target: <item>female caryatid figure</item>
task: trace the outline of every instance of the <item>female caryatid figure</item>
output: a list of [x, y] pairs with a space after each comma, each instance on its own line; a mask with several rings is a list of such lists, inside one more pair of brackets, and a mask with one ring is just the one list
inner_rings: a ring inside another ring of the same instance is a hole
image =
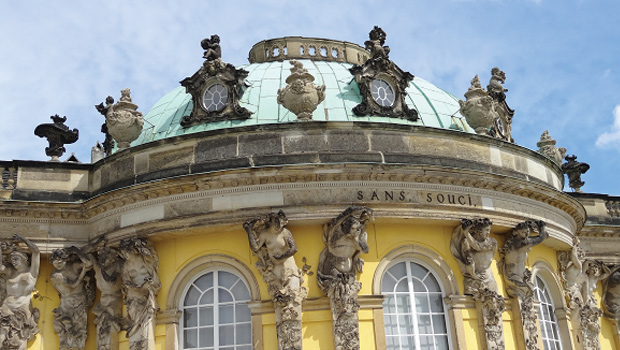
[[490, 232], [492, 223], [488, 218], [473, 220], [463, 219], [461, 224], [454, 231], [451, 240], [451, 251], [457, 262], [465, 278], [464, 285], [464, 294], [473, 295], [485, 289], [497, 292], [497, 285], [494, 279], [491, 267], [494, 255], [497, 249], [497, 241], [490, 237]]
[[32, 254], [30, 264], [28, 264], [28, 255], [18, 250], [14, 244], [2, 244], [5, 247], [14, 249], [8, 254], [8, 264], [4, 264], [3, 256], [0, 249], [0, 261], [2, 265], [0, 269], [0, 274], [4, 280], [4, 297], [0, 311], [0, 349], [12, 349], [25, 350], [27, 346], [27, 341], [39, 331], [37, 327], [39, 315], [38, 309], [33, 309], [31, 301], [31, 295], [34, 290], [40, 267], [40, 252], [36, 245], [19, 235], [13, 235], [14, 242], [24, 242]]
[[94, 276], [92, 276], [92, 264], [88, 258], [78, 247], [72, 247], [53, 250], [50, 260], [54, 267], [51, 276], [52, 285], [56, 288], [60, 297], [60, 306], [53, 310], [55, 318], [53, 323], [60, 340], [60, 350], [84, 349], [87, 336], [88, 327], [87, 323], [88, 311], [93, 303], [95, 296]]

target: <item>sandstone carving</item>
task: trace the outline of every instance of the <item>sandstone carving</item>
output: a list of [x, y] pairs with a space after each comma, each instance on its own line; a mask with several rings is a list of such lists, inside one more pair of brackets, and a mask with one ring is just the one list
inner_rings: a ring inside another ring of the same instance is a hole
[[559, 148], [555, 147], [556, 141], [550, 137], [547, 129], [542, 134], [539, 141], [536, 143], [539, 148], [538, 152], [546, 156], [551, 159], [559, 165], [561, 165], [566, 153], [566, 148]]
[[66, 151], [64, 145], [75, 143], [79, 137], [79, 130], [77, 129], [70, 130], [65, 124], [67, 117], [59, 117], [59, 115], [55, 115], [50, 117], [54, 123], [45, 123], [37, 126], [34, 131], [35, 135], [40, 137], [44, 137], [48, 140], [49, 146], [45, 148], [46, 155], [50, 157], [52, 161], [58, 161], [60, 156], [62, 156]]
[[291, 69], [291, 74], [286, 80], [288, 85], [282, 89], [278, 89], [278, 93], [277, 102], [295, 114], [300, 120], [308, 120], [312, 119], [312, 113], [325, 98], [325, 85], [318, 87], [313, 83], [315, 78], [303, 66], [301, 62], [294, 60], [289, 60], [290, 64], [294, 66]]
[[[0, 242], [0, 293], [0, 349], [6, 349], [27, 350], [27, 341], [39, 332], [38, 328], [39, 310], [32, 307], [31, 295], [34, 290], [40, 267], [40, 252], [36, 245], [19, 235], [14, 235], [12, 241], [6, 241]], [[31, 254], [29, 265], [28, 261], [28, 255], [18, 249], [17, 242], [23, 242]]]
[[505, 81], [505, 73], [496, 67], [491, 70], [491, 77], [486, 91], [482, 88], [480, 81], [477, 75], [472, 79], [470, 89], [465, 93], [466, 101], [459, 100], [461, 114], [465, 117], [468, 124], [473, 127], [478, 134], [482, 134], [494, 137], [509, 142], [514, 142], [511, 133], [511, 124], [514, 113], [514, 110], [510, 109], [505, 101], [507, 89], [502, 86]]
[[95, 282], [92, 273], [92, 265], [89, 259], [78, 247], [71, 247], [54, 250], [49, 259], [55, 268], [51, 274], [51, 283], [57, 290], [60, 297], [60, 306], [53, 310], [54, 316], [54, 329], [58, 334], [60, 341], [59, 349], [66, 350], [84, 349], [88, 331], [87, 319], [88, 311], [92, 305], [95, 297]]
[[153, 246], [144, 238], [129, 238], [121, 241], [118, 250], [124, 262], [121, 274], [127, 314], [127, 338], [129, 338], [129, 350], [154, 349], [154, 320], [158, 307], [156, 298], [161, 286], [158, 275], [158, 256]]
[[[114, 99], [109, 96], [106, 99], [106, 105], [101, 104], [96, 106], [100, 113], [104, 114], [106, 119], [105, 128], [106, 132], [115, 140], [118, 145], [119, 149], [129, 148], [131, 142], [138, 138], [142, 131], [144, 122], [142, 113], [137, 110], [138, 106], [132, 102], [130, 95], [130, 88], [121, 90], [121, 100], [113, 105]], [[104, 140], [104, 148], [106, 143]], [[108, 149], [105, 153], [109, 153]]]
[[355, 65], [349, 69], [357, 84], [363, 101], [352, 109], [356, 116], [376, 115], [385, 117], [405, 119], [413, 121], [418, 119], [417, 111], [408, 107], [405, 101], [406, 89], [414, 78], [412, 74], [401, 69], [389, 59], [390, 48], [384, 45], [386, 37], [386, 33], [376, 25], [369, 34], [369, 40], [365, 42], [366, 50], [370, 52], [371, 57], [362, 65]]
[[118, 350], [118, 333], [121, 329], [123, 321], [122, 312], [122, 282], [120, 276], [123, 266], [123, 262], [117, 249], [109, 246], [101, 245], [97, 247], [96, 258], [92, 253], [89, 257], [92, 263], [96, 278], [97, 286], [101, 293], [99, 300], [93, 311], [95, 315], [94, 323], [97, 325], [97, 350]]
[[605, 281], [603, 287], [603, 305], [606, 316], [615, 320], [620, 321], [620, 265], [616, 265], [613, 269], [610, 270], [610, 275]]
[[507, 239], [501, 251], [502, 257], [500, 266], [505, 278], [507, 294], [517, 299], [520, 315], [518, 319], [523, 330], [523, 340], [528, 350], [533, 350], [538, 349], [537, 318], [537, 311], [534, 305], [534, 285], [532, 279], [532, 273], [525, 265], [528, 254], [532, 247], [543, 242], [549, 236], [545, 229], [546, 224], [542, 221], [533, 221], [529, 220], [518, 224], [512, 231], [511, 237]]
[[490, 291], [497, 292], [497, 285], [494, 279], [491, 269], [491, 264], [495, 253], [497, 249], [497, 241], [489, 236], [492, 223], [488, 218], [470, 220], [468, 219], [463, 219], [461, 225], [457, 226], [452, 235], [450, 248], [465, 278], [464, 285], [464, 294], [473, 295], [478, 291], [489, 289]]
[[276, 310], [276, 322], [278, 342], [278, 350], [302, 350], [302, 302], [307, 294], [305, 287], [300, 286], [303, 282], [302, 272], [297, 266], [293, 256], [297, 251], [297, 246], [291, 233], [286, 227], [288, 221], [283, 211], [276, 213], [271, 213], [245, 222], [243, 226], [247, 233], [251, 250], [258, 259], [256, 266], [263, 276], [264, 281], [268, 284], [269, 291]]
[[502, 314], [505, 310], [505, 302], [503, 297], [496, 292], [487, 288], [474, 291], [473, 297], [476, 302], [476, 306], [478, 313], [478, 321], [479, 323], [485, 331], [485, 341], [487, 350], [501, 350], [505, 349], [502, 320]]
[[590, 167], [588, 163], [576, 162], [577, 156], [573, 155], [565, 157], [566, 163], [562, 164], [562, 169], [564, 173], [568, 176], [569, 182], [569, 187], [573, 188], [577, 192], [583, 192], [579, 189], [586, 183], [581, 180], [581, 175], [587, 172]]
[[327, 245], [320, 254], [317, 275], [317, 281], [320, 288], [330, 299], [332, 312], [334, 340], [336, 349], [348, 350], [359, 349], [359, 325], [358, 312], [359, 308], [358, 295], [361, 285], [356, 276], [358, 272], [362, 272], [364, 260], [359, 256], [363, 253], [368, 253], [367, 234], [365, 228], [373, 217], [373, 212], [370, 208], [353, 206], [347, 209], [337, 217], [323, 226], [323, 242]]
[[210, 38], [206, 38], [201, 41], [201, 45], [204, 50], [203, 58], [208, 61], [212, 61], [221, 58], [221, 54], [220, 39], [218, 35], [214, 33]]

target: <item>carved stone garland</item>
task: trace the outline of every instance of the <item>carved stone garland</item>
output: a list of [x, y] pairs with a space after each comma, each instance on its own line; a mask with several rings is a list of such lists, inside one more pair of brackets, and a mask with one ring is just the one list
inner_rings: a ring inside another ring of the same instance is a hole
[[290, 231], [285, 227], [288, 221], [284, 213], [280, 211], [276, 213], [272, 213], [246, 221], [243, 226], [247, 233], [251, 250], [258, 259], [256, 266], [263, 276], [264, 281], [268, 284], [268, 289], [275, 307], [277, 333], [279, 350], [302, 350], [302, 302], [307, 294], [306, 288], [301, 286], [303, 282], [302, 272], [297, 266], [293, 256], [297, 251], [297, 246]]
[[[0, 348], [25, 350], [29, 339], [39, 332], [38, 326], [39, 310], [32, 307], [31, 295], [35, 288], [35, 284], [39, 274], [40, 262], [40, 252], [36, 245], [19, 235], [15, 235], [12, 240], [0, 240]], [[18, 242], [23, 242], [31, 253], [30, 264], [28, 264], [28, 255], [18, 249]]]
[[210, 39], [205, 39], [200, 43], [205, 50], [203, 57], [205, 61], [200, 69], [190, 77], [184, 79], [179, 83], [185, 87], [187, 92], [192, 95], [193, 107], [191, 114], [182, 118], [181, 125], [187, 127], [203, 123], [226, 120], [241, 120], [250, 118], [251, 112], [239, 105], [238, 101], [245, 83], [245, 79], [250, 72], [240, 69], [236, 69], [234, 65], [222, 61], [219, 35], [212, 35]]
[[358, 301], [358, 294], [361, 288], [361, 284], [355, 276], [362, 271], [364, 260], [360, 257], [361, 253], [368, 253], [367, 234], [365, 228], [373, 217], [373, 212], [370, 208], [353, 206], [347, 209], [337, 217], [323, 226], [323, 240], [326, 246], [320, 255], [317, 276], [317, 280], [319, 287], [330, 299], [333, 321], [333, 331], [335, 348], [345, 350], [356, 350], [360, 348], [358, 311], [360, 307]]
[[413, 121], [418, 119], [417, 111], [408, 107], [405, 101], [406, 89], [415, 76], [408, 72], [404, 72], [389, 59], [389, 46], [383, 46], [387, 34], [380, 28], [376, 26], [369, 34], [370, 39], [364, 43], [371, 56], [363, 65], [355, 65], [349, 69], [359, 87], [362, 98], [362, 102], [353, 108], [354, 114], [358, 116], [376, 115], [385, 117], [405, 119]]
[[450, 246], [452, 254], [455, 258], [464, 277], [464, 294], [472, 295], [475, 301], [478, 312], [479, 327], [484, 330], [485, 337], [484, 348], [488, 350], [501, 350], [505, 349], [502, 320], [502, 314], [505, 309], [505, 300], [498, 292], [491, 268], [493, 257], [497, 249], [497, 241], [490, 237], [490, 233], [492, 222], [487, 218], [470, 220], [463, 219], [461, 225], [457, 226], [452, 234]]
[[534, 305], [535, 297], [531, 271], [525, 267], [527, 256], [532, 247], [541, 243], [549, 236], [545, 229], [546, 224], [541, 221], [526, 221], [519, 224], [512, 230], [511, 237], [507, 239], [503, 247], [500, 251], [502, 258], [500, 263], [500, 267], [506, 280], [506, 286], [507, 294], [515, 299], [519, 312], [520, 317], [517, 320], [521, 322], [516, 328], [518, 334], [522, 336], [526, 350], [532, 350], [539, 349], [537, 329], [537, 311]]
[[92, 264], [86, 255], [77, 247], [72, 247], [54, 250], [50, 256], [50, 260], [54, 268], [51, 274], [51, 282], [58, 292], [60, 299], [60, 306], [53, 310], [54, 318], [54, 329], [58, 334], [60, 343], [59, 350], [69, 350], [84, 349], [88, 333], [88, 311], [92, 305], [95, 298], [95, 281], [92, 272]]
[[129, 238], [121, 241], [118, 250], [120, 255], [124, 260], [121, 276], [125, 298], [125, 305], [127, 312], [127, 334], [130, 350], [148, 350], [155, 349], [155, 339], [154, 335], [155, 321], [155, 315], [158, 309], [156, 298], [161, 286], [158, 275], [158, 255], [151, 243], [144, 238]]

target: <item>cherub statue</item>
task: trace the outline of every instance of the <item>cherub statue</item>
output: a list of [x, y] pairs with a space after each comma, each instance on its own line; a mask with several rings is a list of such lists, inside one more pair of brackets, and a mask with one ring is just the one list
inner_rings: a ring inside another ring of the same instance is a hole
[[270, 293], [274, 296], [288, 288], [295, 290], [299, 289], [303, 280], [300, 269], [296, 265], [293, 255], [297, 252], [297, 246], [291, 233], [285, 226], [289, 223], [283, 211], [280, 210], [277, 214], [271, 213], [245, 222], [243, 226], [248, 234], [248, 238], [251, 250], [256, 254], [259, 259], [257, 265], [269, 287]]
[[532, 247], [539, 244], [547, 238], [548, 234], [545, 228], [546, 224], [542, 221], [533, 221], [529, 220], [518, 224], [512, 231], [511, 237], [507, 239], [502, 250], [503, 257], [502, 260], [502, 267], [506, 280], [508, 296], [523, 296], [530, 293], [533, 293], [534, 287], [531, 277], [531, 271], [525, 267], [527, 256]]
[[465, 288], [464, 293], [470, 295], [474, 295], [486, 288], [497, 293], [497, 286], [491, 270], [491, 264], [495, 253], [497, 249], [497, 241], [490, 237], [490, 233], [492, 222], [487, 218], [473, 220], [463, 219], [460, 225], [454, 230], [451, 240], [451, 251], [457, 262], [465, 278], [464, 285]]
[[211, 35], [210, 39], [205, 38], [201, 42], [201, 47], [205, 50], [203, 57], [208, 61], [212, 61], [221, 58], [221, 53], [220, 40], [219, 35], [215, 34]]
[[385, 42], [386, 37], [386, 33], [378, 26], [374, 26], [373, 30], [369, 34], [370, 41], [369, 39], [364, 43], [366, 49], [371, 51], [372, 58], [388, 58], [390, 50], [389, 46], [382, 46]]
[[50, 260], [54, 268], [51, 275], [51, 283], [57, 290], [60, 297], [60, 306], [53, 310], [54, 316], [54, 328], [60, 339], [60, 350], [84, 349], [88, 331], [87, 322], [88, 312], [95, 298], [94, 278], [89, 273], [92, 269], [92, 264], [86, 255], [77, 246], [53, 250]]
[[491, 75], [490, 81], [487, 87], [487, 90], [490, 96], [494, 98], [496, 101], [501, 102], [505, 101], [506, 97], [505, 93], [509, 89], [505, 89], [503, 85], [506, 79], [506, 74], [497, 67], [493, 67], [491, 71]]
[[330, 222], [324, 225], [323, 234], [323, 242], [327, 245], [320, 254], [317, 277], [317, 281], [322, 290], [326, 290], [329, 286], [329, 281], [336, 279], [340, 277], [347, 278], [353, 276], [358, 272], [362, 272], [364, 260], [360, 257], [361, 253], [368, 253], [367, 234], [365, 228], [374, 215], [370, 208], [352, 206], [347, 209], [337, 217]]
[[[31, 295], [35, 288], [35, 284], [39, 274], [40, 262], [40, 253], [38, 247], [27, 239], [16, 234], [10, 244], [3, 244], [3, 248], [9, 248], [8, 264], [5, 265], [2, 254], [4, 249], [0, 250], [0, 275], [4, 280], [5, 293], [0, 310], [0, 349], [11, 349], [26, 350], [28, 340], [40, 331], [37, 327], [39, 316], [39, 310], [32, 308]], [[16, 242], [23, 242], [32, 253], [29, 265], [27, 254], [17, 249]]]

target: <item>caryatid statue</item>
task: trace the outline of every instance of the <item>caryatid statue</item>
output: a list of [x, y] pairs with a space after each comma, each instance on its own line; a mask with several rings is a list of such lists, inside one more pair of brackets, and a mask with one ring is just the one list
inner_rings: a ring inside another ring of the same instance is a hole
[[129, 238], [121, 241], [118, 250], [124, 261], [121, 276], [125, 298], [125, 304], [127, 312], [127, 336], [129, 340], [129, 350], [154, 349], [154, 320], [158, 307], [156, 298], [161, 286], [158, 275], [158, 256], [153, 246], [145, 238]]
[[78, 247], [72, 246], [67, 248], [55, 249], [49, 259], [54, 267], [51, 276], [51, 283], [57, 290], [60, 297], [60, 306], [53, 310], [54, 316], [54, 329], [58, 334], [60, 342], [59, 350], [69, 350], [84, 349], [88, 333], [88, 311], [92, 305], [95, 298], [95, 282], [91, 272], [92, 264], [86, 255]]
[[297, 266], [293, 256], [297, 251], [297, 246], [291, 233], [286, 227], [288, 220], [283, 212], [272, 213], [249, 220], [242, 225], [248, 234], [250, 248], [259, 261], [255, 264], [263, 276], [264, 281], [268, 283], [268, 289], [274, 303], [276, 312], [276, 322], [278, 341], [278, 349], [283, 350], [288, 349], [300, 350], [302, 346], [302, 326], [301, 322], [302, 302], [307, 294], [305, 287], [300, 286], [303, 282], [302, 272]]
[[89, 257], [92, 263], [96, 278], [97, 286], [101, 293], [99, 300], [93, 311], [95, 315], [94, 323], [97, 325], [97, 350], [118, 350], [118, 334], [121, 329], [122, 321], [122, 281], [120, 277], [123, 265], [123, 259], [121, 258], [117, 249], [112, 247], [101, 245], [105, 242], [101, 239], [96, 249], [96, 258], [92, 253]]
[[369, 249], [367, 239], [367, 233], [365, 229], [368, 224], [374, 217], [371, 208], [351, 206], [331, 221], [325, 224], [323, 228], [323, 242], [327, 245], [320, 254], [317, 275], [317, 281], [320, 288], [330, 299], [332, 312], [334, 341], [336, 349], [350, 350], [359, 349], [360, 343], [359, 337], [358, 294], [361, 288], [361, 284], [357, 279], [357, 273], [362, 271], [364, 261], [361, 257], [361, 253], [368, 253]]
[[503, 259], [501, 264], [506, 280], [506, 287], [508, 295], [524, 297], [527, 294], [533, 293], [534, 287], [531, 277], [531, 271], [525, 267], [528, 254], [533, 246], [540, 244], [549, 236], [545, 229], [546, 225], [543, 221], [536, 221], [528, 220], [517, 225], [511, 232], [511, 237], [507, 239], [502, 249]]
[[610, 275], [605, 281], [603, 287], [603, 298], [602, 302], [605, 312], [607, 316], [616, 320], [617, 322], [620, 321], [620, 265], [616, 265], [613, 269], [610, 270]]
[[[32, 307], [31, 298], [39, 274], [40, 262], [40, 253], [38, 247], [28, 240], [18, 235], [13, 235], [13, 241], [5, 241], [0, 244], [0, 276], [3, 282], [1, 286], [0, 329], [0, 349], [9, 349], [26, 350], [28, 340], [40, 331], [37, 327], [39, 316], [39, 310]], [[23, 242], [31, 253], [30, 264], [27, 254], [18, 249], [17, 242]], [[5, 264], [4, 257], [8, 254], [8, 260]]]

